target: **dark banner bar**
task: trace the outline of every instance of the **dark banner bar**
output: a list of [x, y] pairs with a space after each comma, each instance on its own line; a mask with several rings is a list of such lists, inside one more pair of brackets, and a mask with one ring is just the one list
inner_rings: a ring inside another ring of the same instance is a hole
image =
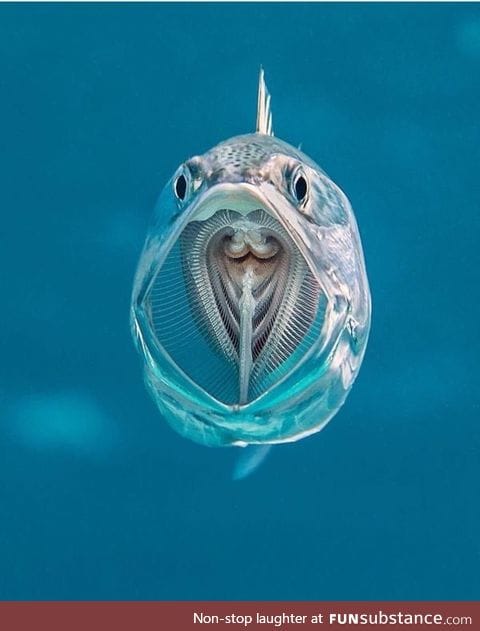
[[0, 629], [11, 631], [187, 631], [247, 630], [278, 631], [292, 630], [299, 631], [327, 629], [430, 629], [441, 627], [454, 630], [478, 631], [480, 627], [480, 602], [267, 602], [180, 602], [0, 602]]

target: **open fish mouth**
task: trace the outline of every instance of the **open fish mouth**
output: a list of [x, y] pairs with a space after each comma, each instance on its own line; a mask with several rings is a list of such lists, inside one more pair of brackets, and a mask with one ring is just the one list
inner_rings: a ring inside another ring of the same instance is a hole
[[321, 334], [326, 306], [326, 299], [304, 256], [282, 224], [263, 208], [239, 211], [231, 208], [220, 208], [200, 219], [195, 216], [185, 225], [157, 273], [146, 297], [147, 311], [154, 336], [180, 370], [193, 382], [216, 400], [228, 405], [248, 405], [293, 371]]

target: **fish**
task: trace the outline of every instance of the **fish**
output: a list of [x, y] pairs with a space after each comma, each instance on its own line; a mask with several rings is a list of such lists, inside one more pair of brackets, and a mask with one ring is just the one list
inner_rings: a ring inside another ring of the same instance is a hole
[[145, 384], [164, 419], [181, 435], [207, 447], [248, 447], [234, 472], [234, 479], [246, 478], [264, 459], [272, 445], [297, 441], [322, 430], [344, 403], [362, 364], [370, 331], [371, 298], [358, 226], [349, 199], [325, 172], [301, 150], [273, 135], [271, 100], [263, 69], [259, 72], [256, 129], [253, 133], [232, 137], [202, 154], [189, 158], [177, 168], [159, 196], [135, 274], [131, 305], [131, 325], [134, 342], [143, 362]]

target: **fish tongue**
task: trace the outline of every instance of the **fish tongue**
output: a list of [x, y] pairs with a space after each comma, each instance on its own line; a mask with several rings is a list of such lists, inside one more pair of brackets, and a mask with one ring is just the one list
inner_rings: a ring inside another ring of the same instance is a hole
[[252, 292], [252, 288], [254, 284], [254, 275], [252, 270], [249, 266], [243, 275], [241, 287], [241, 295], [239, 301], [239, 313], [240, 317], [239, 336], [239, 403], [244, 405], [248, 400], [248, 394], [250, 378], [253, 363], [252, 354], [252, 327], [256, 303]]

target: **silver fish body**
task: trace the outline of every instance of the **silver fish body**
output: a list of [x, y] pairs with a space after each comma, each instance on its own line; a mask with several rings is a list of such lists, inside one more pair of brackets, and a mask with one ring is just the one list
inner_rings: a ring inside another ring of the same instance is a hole
[[371, 302], [363, 254], [355, 218], [347, 197], [307, 155], [271, 135], [270, 99], [261, 74], [257, 132], [230, 139], [181, 165], [162, 191], [135, 276], [131, 315], [133, 336], [144, 363], [145, 382], [164, 418], [182, 435], [204, 445], [219, 446], [292, 442], [321, 430], [343, 404], [361, 365], [370, 327]]

